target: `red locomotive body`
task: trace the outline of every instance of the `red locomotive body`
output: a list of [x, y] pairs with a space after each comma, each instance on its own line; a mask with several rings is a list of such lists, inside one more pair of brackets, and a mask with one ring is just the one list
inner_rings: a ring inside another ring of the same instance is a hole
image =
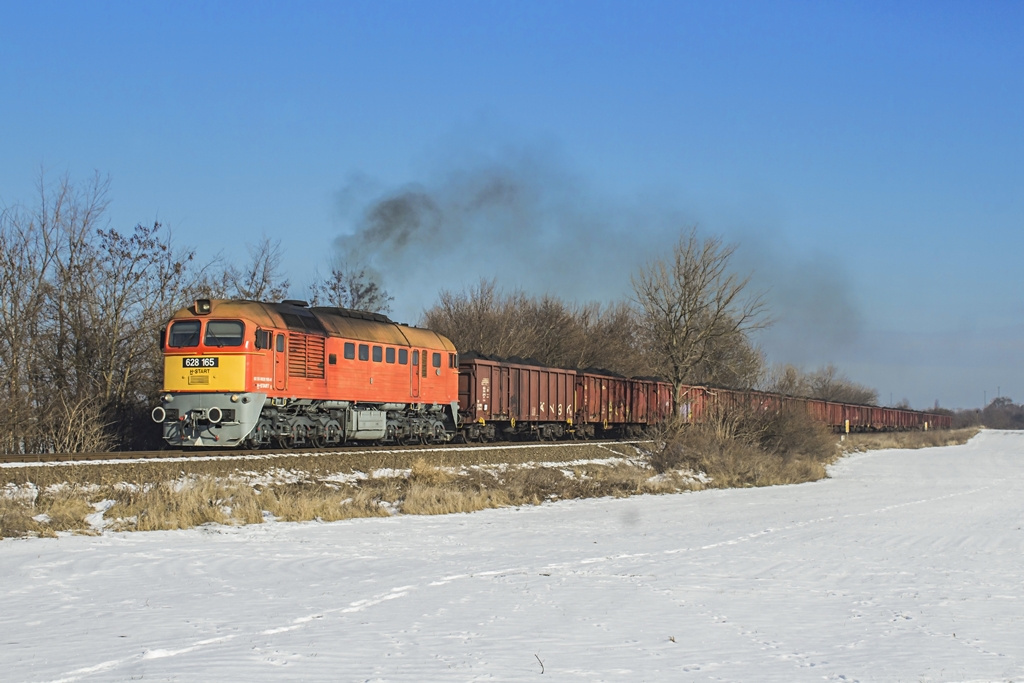
[[397, 324], [381, 315], [331, 308], [308, 308], [304, 302], [288, 301], [277, 304], [231, 300], [199, 300], [191, 307], [177, 312], [161, 335], [165, 361], [163, 402], [153, 410], [153, 419], [163, 425], [165, 441], [173, 445], [207, 446], [264, 445], [271, 443], [287, 446], [334, 444], [351, 440], [418, 441], [449, 441], [457, 426], [458, 365], [454, 345], [446, 338], [431, 331]]

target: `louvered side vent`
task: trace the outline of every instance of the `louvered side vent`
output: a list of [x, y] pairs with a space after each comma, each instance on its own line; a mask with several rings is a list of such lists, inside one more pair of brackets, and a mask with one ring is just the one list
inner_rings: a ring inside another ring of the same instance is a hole
[[306, 336], [306, 357], [305, 376], [310, 379], [325, 379], [324, 371], [325, 337]]
[[288, 336], [288, 345], [289, 349], [288, 362], [288, 373], [290, 377], [307, 377], [307, 335], [290, 333]]

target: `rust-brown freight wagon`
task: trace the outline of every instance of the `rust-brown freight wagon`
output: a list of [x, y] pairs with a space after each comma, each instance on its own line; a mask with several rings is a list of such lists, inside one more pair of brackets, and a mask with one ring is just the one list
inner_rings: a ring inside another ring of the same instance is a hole
[[595, 430], [604, 431], [629, 421], [631, 417], [630, 385], [628, 379], [600, 374], [583, 372], [577, 374], [576, 398], [579, 406], [578, 417], [579, 424], [587, 426], [588, 434], [593, 434]]
[[[693, 423], [699, 423], [704, 420], [707, 412], [709, 399], [707, 388], [700, 386], [688, 386], [684, 385], [681, 389], [680, 399], [677, 407], [678, 415], [684, 422]], [[671, 393], [671, 385], [669, 389]]]
[[572, 427], [576, 410], [575, 399], [576, 371], [494, 360], [467, 355], [459, 359], [459, 396], [460, 414], [467, 439], [471, 441], [529, 435], [539, 438], [560, 438]]
[[672, 386], [663, 382], [634, 378], [627, 378], [591, 372], [579, 372], [577, 376], [576, 400], [577, 406], [577, 422], [575, 429], [577, 436], [592, 436], [605, 433], [628, 434], [637, 433], [644, 428], [661, 422], [672, 414]]

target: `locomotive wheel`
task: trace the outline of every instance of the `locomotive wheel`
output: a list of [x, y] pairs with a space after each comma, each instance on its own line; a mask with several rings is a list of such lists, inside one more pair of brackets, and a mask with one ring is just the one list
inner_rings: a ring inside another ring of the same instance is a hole
[[431, 442], [435, 444], [441, 444], [445, 443], [445, 430], [441, 424], [435, 424], [432, 437]]

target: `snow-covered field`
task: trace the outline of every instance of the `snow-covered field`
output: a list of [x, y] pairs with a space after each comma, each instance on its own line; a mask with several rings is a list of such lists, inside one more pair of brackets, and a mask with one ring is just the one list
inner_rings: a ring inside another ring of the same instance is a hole
[[1024, 433], [984, 432], [964, 447], [864, 453], [842, 459], [827, 481], [797, 486], [568, 502], [440, 517], [399, 516], [320, 524], [272, 523], [247, 527], [0, 541], [0, 679], [5, 681], [144, 680], [469, 681], [473, 680], [688, 681], [999, 681], [1024, 679]]

